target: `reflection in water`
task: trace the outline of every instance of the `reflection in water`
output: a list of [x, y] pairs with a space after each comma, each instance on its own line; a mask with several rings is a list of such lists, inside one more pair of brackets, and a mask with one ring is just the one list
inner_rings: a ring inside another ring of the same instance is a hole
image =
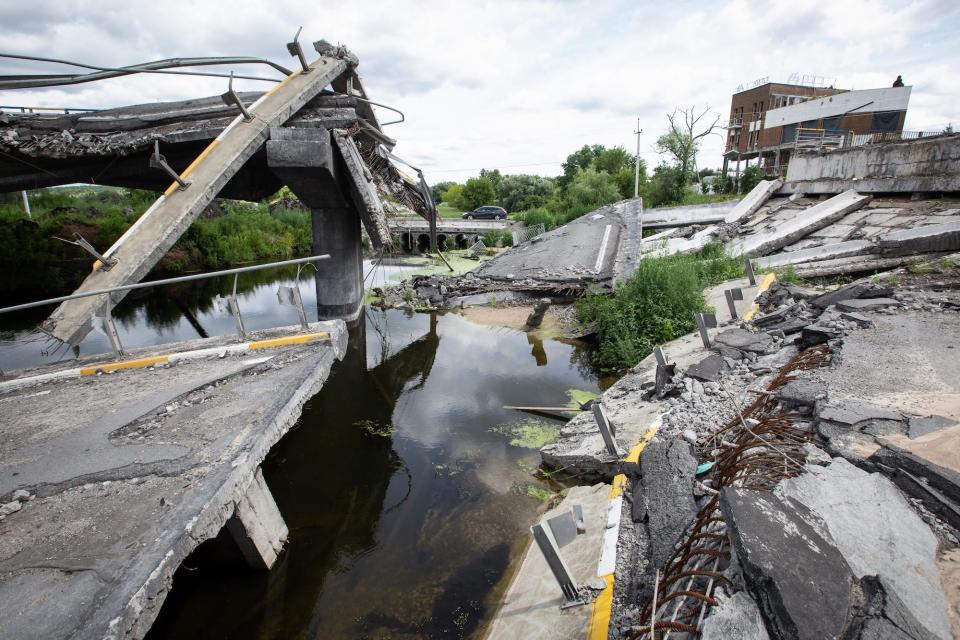
[[[597, 390], [595, 378], [582, 376], [576, 347], [551, 340], [531, 342], [525, 332], [472, 324], [459, 316], [368, 310], [365, 323], [352, 331], [349, 356], [337, 365], [323, 390], [306, 404], [300, 423], [272, 450], [263, 471], [290, 529], [290, 541], [277, 567], [266, 575], [240, 569], [237, 553], [227, 537], [205, 545], [185, 563], [194, 570], [180, 570], [150, 638], [453, 638], [476, 637], [498, 602], [510, 563], [516, 561], [528, 537], [527, 527], [536, 517], [539, 501], [527, 495], [527, 487], [538, 484], [526, 470], [539, 462], [538, 452], [509, 445], [509, 438], [491, 427], [525, 419], [502, 408], [508, 404], [545, 405], [563, 403], [569, 387]], [[393, 426], [390, 436], [373, 435], [362, 426], [370, 423]], [[541, 356], [530, 357], [530, 344]]]
[[538, 367], [548, 365], [547, 358], [542, 339], [534, 334], [528, 332], [527, 337], [528, 344], [532, 345], [531, 355], [533, 356]]

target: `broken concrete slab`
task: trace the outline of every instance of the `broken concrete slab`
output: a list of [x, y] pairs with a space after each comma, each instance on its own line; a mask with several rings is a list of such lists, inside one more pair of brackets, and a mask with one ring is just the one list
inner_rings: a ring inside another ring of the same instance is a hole
[[762, 269], [769, 269], [791, 265], [810, 263], [824, 260], [841, 258], [872, 253], [876, 248], [873, 242], [866, 240], [851, 240], [843, 242], [828, 244], [806, 249], [784, 252], [753, 259], [755, 267]]
[[688, 368], [685, 372], [686, 376], [703, 382], [713, 382], [719, 379], [722, 372], [726, 367], [725, 363], [721, 355], [713, 354]]
[[896, 486], [882, 475], [863, 471], [843, 459], [835, 459], [829, 466], [808, 466], [806, 474], [783, 481], [775, 490], [776, 495], [800, 503], [817, 515], [842, 556], [857, 578], [875, 574], [891, 585], [892, 589], [915, 618], [922, 621], [931, 633], [924, 637], [951, 638], [945, 598], [940, 586], [936, 563], [938, 544], [936, 536], [911, 507]]
[[849, 213], [866, 205], [873, 198], [868, 195], [861, 195], [852, 189], [811, 207], [767, 232], [739, 238], [728, 245], [728, 253], [736, 255], [763, 256], [794, 243], [809, 234], [839, 220]]
[[651, 567], [662, 569], [673, 552], [674, 545], [692, 521], [697, 511], [693, 490], [697, 461], [688, 442], [677, 438], [667, 440], [655, 437], [645, 448], [641, 455], [640, 462], [642, 476], [640, 482], [641, 494], [633, 496], [635, 500], [643, 499], [650, 542]]
[[809, 300], [810, 304], [820, 309], [824, 309], [841, 301], [866, 298], [888, 297], [894, 292], [890, 289], [866, 282], [859, 282], [843, 286], [837, 289], [815, 297]]
[[710, 612], [704, 621], [700, 637], [701, 640], [769, 640], [769, 636], [763, 622], [761, 613], [755, 601], [744, 591], [740, 591], [729, 598], [721, 600], [721, 604], [711, 608]]
[[770, 197], [777, 190], [782, 187], [783, 183], [780, 179], [766, 180], [761, 181], [738, 203], [728, 212], [723, 221], [728, 224], [741, 222], [757, 211]]
[[773, 344], [773, 338], [769, 335], [765, 333], [756, 333], [740, 328], [732, 328], [724, 331], [718, 334], [713, 338], [714, 342], [727, 347], [736, 349], [747, 352], [760, 354], [765, 353], [770, 349]]
[[949, 222], [906, 229], [881, 236], [878, 241], [878, 245], [884, 256], [895, 256], [922, 253], [957, 251], [960, 247], [960, 221]]
[[890, 298], [868, 298], [865, 299], [841, 300], [836, 305], [837, 309], [847, 312], [858, 312], [867, 311], [885, 308], [892, 306], [901, 306], [900, 301]]
[[789, 381], [777, 391], [777, 397], [780, 401], [793, 406], [800, 406], [811, 407], [815, 406], [817, 402], [823, 401], [827, 396], [827, 389], [825, 384], [818, 380], [803, 378], [797, 378]]
[[915, 439], [940, 430], [949, 427], [957, 425], [957, 420], [942, 416], [933, 415], [929, 416], [910, 416], [909, 421], [908, 438]]
[[665, 228], [707, 224], [723, 222], [736, 203], [732, 201], [689, 206], [665, 207], [645, 210], [642, 215], [644, 228]]
[[737, 562], [742, 570], [747, 587], [763, 614], [768, 631], [776, 638], [809, 640], [840, 637], [849, 617], [852, 604], [851, 589], [854, 579], [853, 572], [841, 553], [825, 533], [811, 523], [816, 521], [807, 508], [772, 493], [727, 487], [720, 493], [720, 504]]

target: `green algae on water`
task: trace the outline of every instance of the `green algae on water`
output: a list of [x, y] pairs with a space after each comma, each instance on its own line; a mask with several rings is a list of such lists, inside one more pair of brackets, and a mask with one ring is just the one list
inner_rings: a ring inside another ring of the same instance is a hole
[[516, 447], [530, 449], [538, 449], [545, 445], [555, 441], [559, 435], [560, 426], [532, 418], [528, 418], [519, 422], [495, 426], [491, 430], [497, 433], [501, 433], [509, 436], [511, 445]]
[[579, 389], [568, 389], [566, 393], [570, 400], [567, 406], [579, 410], [582, 405], [599, 397], [597, 393]]

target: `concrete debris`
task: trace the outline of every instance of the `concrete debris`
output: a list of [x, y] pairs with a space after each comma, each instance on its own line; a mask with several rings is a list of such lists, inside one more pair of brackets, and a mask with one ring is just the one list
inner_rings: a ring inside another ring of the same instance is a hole
[[858, 209], [870, 202], [872, 196], [859, 194], [851, 189], [806, 210], [802, 216], [797, 216], [780, 224], [769, 233], [751, 236], [735, 241], [727, 248], [732, 255], [763, 256], [785, 247], [814, 232], [838, 221], [849, 213]]
[[763, 619], [755, 601], [745, 591], [741, 591], [726, 599], [717, 598], [721, 603], [712, 609], [710, 614], [705, 618], [700, 640], [731, 640], [735, 638], [739, 640], [768, 640], [769, 636], [763, 622]]
[[850, 616], [852, 604], [851, 587], [855, 578], [848, 564], [831, 539], [814, 524], [815, 519], [804, 506], [773, 494], [729, 487], [720, 492], [720, 503], [734, 552], [748, 589], [758, 604], [770, 633], [774, 638], [814, 640], [840, 637]]
[[727, 366], [722, 356], [713, 354], [693, 365], [686, 370], [686, 376], [702, 382], [715, 382], [719, 379], [721, 372], [727, 368]]
[[732, 328], [724, 331], [716, 335], [713, 339], [718, 344], [731, 348], [750, 353], [762, 354], [768, 352], [773, 345], [774, 341], [772, 337], [766, 333], [756, 333], [740, 328]]
[[774, 492], [780, 497], [798, 502], [816, 514], [822, 523], [823, 531], [831, 538], [856, 577], [879, 576], [909, 611], [930, 630], [920, 637], [951, 638], [945, 598], [941, 589], [936, 564], [938, 541], [929, 528], [913, 510], [895, 485], [880, 474], [866, 472], [841, 459], [835, 459], [831, 465], [809, 467], [806, 474], [783, 481]]
[[527, 327], [536, 328], [541, 325], [544, 315], [551, 305], [551, 300], [548, 298], [541, 298], [535, 305], [533, 310], [529, 315], [525, 323]]
[[780, 188], [783, 184], [781, 180], [778, 179], [769, 181], [760, 181], [725, 217], [723, 221], [728, 224], [741, 222], [753, 214], [769, 199], [772, 194]]
[[899, 305], [899, 301], [889, 298], [869, 298], [865, 299], [844, 300], [837, 303], [837, 309], [847, 312], [858, 312], [874, 310]]
[[640, 463], [642, 472], [640, 483], [642, 488], [643, 504], [650, 548], [651, 567], [662, 568], [672, 553], [675, 544], [689, 524], [697, 510], [693, 492], [693, 485], [697, 462], [688, 443], [682, 440], [654, 438], [647, 446], [641, 455]]
[[880, 237], [878, 244], [883, 255], [888, 256], [906, 255], [919, 253], [946, 252], [960, 250], [960, 221], [953, 221], [940, 224], [936, 224], [897, 231]]

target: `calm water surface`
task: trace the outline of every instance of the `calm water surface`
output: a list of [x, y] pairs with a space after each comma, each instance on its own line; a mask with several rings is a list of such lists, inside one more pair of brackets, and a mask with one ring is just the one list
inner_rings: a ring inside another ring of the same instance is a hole
[[[537, 338], [521, 331], [474, 324], [455, 314], [417, 314], [369, 309], [351, 333], [349, 353], [334, 369], [324, 388], [306, 404], [297, 426], [275, 447], [263, 465], [264, 474], [290, 530], [289, 544], [271, 572], [248, 571], [227, 533], [202, 545], [181, 567], [149, 639], [220, 638], [248, 639], [477, 638], [491, 615], [529, 537], [528, 528], [543, 505], [536, 489], [554, 489], [531, 475], [540, 458], [536, 450], [512, 445], [508, 427], [529, 419], [502, 406], [565, 404], [567, 389], [599, 390], [581, 345]], [[233, 332], [233, 318], [215, 309], [210, 299], [231, 289], [232, 279], [131, 298], [118, 308], [123, 344], [138, 346]], [[276, 306], [276, 286], [294, 284], [295, 272], [274, 272], [240, 281], [240, 304], [248, 329], [294, 323], [294, 309]], [[26, 329], [44, 317], [7, 318], [0, 367], [27, 366], [44, 360]], [[312, 278], [308, 275], [299, 283], [308, 311], [316, 304]], [[95, 334], [84, 352], [106, 351], [106, 338]]]

